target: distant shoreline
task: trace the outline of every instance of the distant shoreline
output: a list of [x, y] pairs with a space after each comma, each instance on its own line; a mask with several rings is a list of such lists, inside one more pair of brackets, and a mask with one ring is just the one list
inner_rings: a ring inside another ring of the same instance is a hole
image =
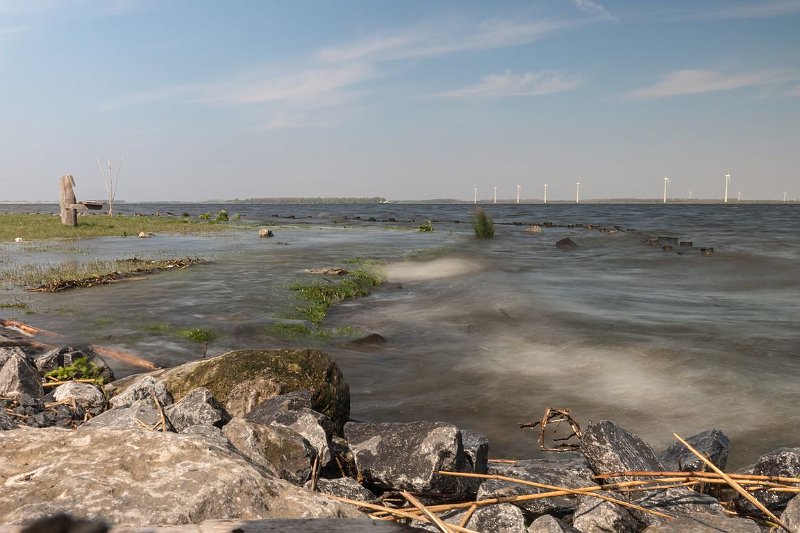
[[[518, 202], [512, 199], [498, 199], [496, 203], [490, 199], [480, 200], [476, 203], [470, 200], [444, 199], [416, 200], [386, 200], [382, 198], [260, 198], [243, 200], [214, 200], [192, 201], [170, 200], [127, 201], [115, 200], [115, 204], [161, 204], [184, 205], [378, 205], [385, 204], [454, 205], [458, 204], [487, 206], [496, 205], [576, 205], [573, 200], [550, 200], [546, 203], [539, 199], [522, 199]], [[631, 205], [652, 205], [656, 204], [671, 205], [726, 205], [721, 199], [669, 199], [665, 204], [661, 198], [646, 199], [630, 198], [608, 198], [606, 199], [589, 199], [581, 200], [580, 204]], [[800, 199], [776, 200], [728, 200], [727, 205], [779, 205], [800, 203]], [[57, 202], [51, 201], [0, 201], [0, 205], [49, 205], [58, 206]]]

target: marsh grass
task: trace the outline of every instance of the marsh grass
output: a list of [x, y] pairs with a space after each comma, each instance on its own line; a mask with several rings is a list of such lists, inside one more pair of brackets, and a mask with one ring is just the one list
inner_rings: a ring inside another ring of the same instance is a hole
[[385, 280], [383, 273], [376, 266], [365, 266], [352, 272], [340, 279], [334, 280], [326, 278], [321, 281], [308, 284], [297, 283], [290, 286], [290, 290], [294, 291], [299, 298], [306, 301], [306, 305], [297, 309], [305, 319], [315, 325], [319, 325], [327, 315], [329, 308], [336, 302], [368, 295], [372, 288], [380, 286]]
[[479, 208], [474, 211], [472, 222], [473, 229], [476, 237], [482, 239], [489, 239], [494, 237], [495, 230], [493, 220], [483, 209]]
[[34, 264], [4, 271], [0, 275], [0, 281], [16, 284], [31, 289], [53, 292], [70, 288], [92, 286], [117, 281], [136, 274], [143, 274], [180, 268], [189, 264], [202, 262], [198, 259], [164, 259], [152, 260], [133, 258], [117, 260], [98, 260], [86, 262], [68, 261], [55, 265], [44, 265]]
[[90, 215], [78, 217], [78, 227], [72, 227], [61, 224], [59, 217], [54, 215], [33, 214], [0, 213], [0, 242], [13, 242], [17, 237], [26, 241], [36, 241], [50, 239], [74, 239], [109, 236], [136, 236], [142, 231], [157, 234], [161, 233], [198, 234], [225, 231], [237, 225], [212, 223], [183, 217], [159, 216], [122, 216]]
[[206, 329], [194, 327], [195, 328], [186, 328], [182, 329], [177, 332], [178, 336], [192, 341], [198, 343], [208, 343], [214, 341], [218, 336], [212, 331]]
[[295, 340], [303, 338], [312, 338], [320, 340], [328, 340], [332, 338], [343, 337], [350, 337], [360, 332], [352, 326], [348, 326], [337, 328], [316, 328], [304, 323], [294, 323], [279, 323], [271, 324], [264, 329], [264, 334], [284, 340]]

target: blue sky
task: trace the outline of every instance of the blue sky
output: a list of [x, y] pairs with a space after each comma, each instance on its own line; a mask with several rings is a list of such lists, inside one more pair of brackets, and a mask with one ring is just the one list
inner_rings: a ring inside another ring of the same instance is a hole
[[800, 0], [644, 1], [543, 0], [539, 1], [412, 1], [0, 0], [0, 201], [58, 199], [58, 176], [69, 171], [76, 177], [78, 199], [102, 199], [106, 192], [96, 158], [122, 164], [116, 197], [127, 201], [302, 196], [383, 196], [390, 199], [471, 198], [475, 185], [484, 199], [498, 186], [498, 198], [513, 198], [520, 184], [523, 198], [540, 198], [547, 182], [549, 199], [571, 199], [580, 180], [582, 198], [661, 197], [664, 176], [669, 176], [669, 196], [717, 198], [723, 194], [724, 172], [731, 172], [731, 197], [770, 199], [800, 197]]

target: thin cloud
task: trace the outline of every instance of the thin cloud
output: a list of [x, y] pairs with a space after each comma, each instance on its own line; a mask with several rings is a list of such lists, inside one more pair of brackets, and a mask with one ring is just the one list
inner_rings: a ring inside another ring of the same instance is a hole
[[613, 16], [612, 16], [608, 10], [597, 2], [590, 0], [572, 0], [576, 7], [581, 11], [589, 15], [612, 20], [618, 20]]
[[582, 77], [560, 72], [530, 72], [519, 73], [508, 70], [501, 74], [492, 74], [483, 77], [480, 83], [458, 89], [445, 92], [439, 95], [443, 98], [464, 99], [490, 99], [514, 97], [537, 96], [565, 92], [577, 88], [582, 82]]
[[327, 63], [336, 63], [358, 61], [378, 62], [439, 56], [468, 51], [495, 49], [521, 45], [533, 42], [552, 32], [578, 24], [573, 21], [542, 20], [525, 22], [509, 21], [493, 21], [485, 22], [465, 28], [460, 26], [419, 27], [392, 34], [379, 35], [371, 38], [339, 46], [325, 48], [316, 55], [318, 59]]
[[648, 99], [722, 91], [751, 87], [764, 86], [798, 79], [798, 73], [778, 70], [769, 70], [732, 74], [721, 73], [712, 70], [692, 69], [686, 69], [666, 74], [660, 81], [652, 85], [629, 91], [623, 96], [633, 99]]

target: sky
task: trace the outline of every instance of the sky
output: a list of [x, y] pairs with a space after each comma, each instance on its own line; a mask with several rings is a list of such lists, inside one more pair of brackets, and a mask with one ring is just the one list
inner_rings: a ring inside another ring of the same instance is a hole
[[580, 182], [581, 198], [661, 198], [667, 176], [669, 198], [722, 198], [726, 172], [731, 174], [729, 195], [746, 199], [800, 198], [800, 0], [542, 0], [538, 1], [364, 0], [0, 0], [0, 201], [58, 201], [60, 175], [73, 174], [79, 201], [108, 197], [97, 157], [117, 175], [116, 199], [127, 201], [188, 201], [264, 197], [384, 197], [391, 200], [450, 198], [471, 200], [476, 187], [480, 198], [514, 198], [519, 185], [522, 199], [540, 199], [547, 183], [549, 200], [570, 200]]

